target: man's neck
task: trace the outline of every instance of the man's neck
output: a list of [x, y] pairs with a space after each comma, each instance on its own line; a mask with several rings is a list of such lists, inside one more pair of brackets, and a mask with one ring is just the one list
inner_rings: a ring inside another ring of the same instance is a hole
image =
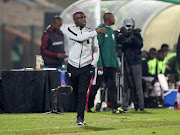
[[80, 29], [81, 31], [84, 27], [76, 25], [76, 27]]
[[104, 24], [106, 27], [110, 27], [110, 26], [109, 22], [105, 22]]
[[81, 30], [85, 27], [80, 27], [79, 25], [80, 30]]

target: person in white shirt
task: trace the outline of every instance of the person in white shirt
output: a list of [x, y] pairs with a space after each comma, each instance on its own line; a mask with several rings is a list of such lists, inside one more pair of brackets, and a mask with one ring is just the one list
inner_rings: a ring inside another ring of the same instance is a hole
[[104, 28], [97, 30], [96, 31], [86, 27], [86, 17], [84, 13], [82, 12], [77, 12], [73, 14], [73, 18], [75, 25], [75, 26], [68, 27], [66, 28], [62, 27], [61, 29], [66, 36], [68, 40], [69, 52], [67, 70], [70, 76], [70, 83], [73, 88], [74, 96], [74, 100], [75, 106], [77, 110], [77, 120], [76, 125], [85, 125], [84, 114], [85, 109], [87, 92], [91, 77], [94, 71], [94, 68], [97, 67], [97, 62], [99, 58], [99, 47], [97, 37], [97, 33], [102, 33], [103, 35], [106, 31], [106, 29]]

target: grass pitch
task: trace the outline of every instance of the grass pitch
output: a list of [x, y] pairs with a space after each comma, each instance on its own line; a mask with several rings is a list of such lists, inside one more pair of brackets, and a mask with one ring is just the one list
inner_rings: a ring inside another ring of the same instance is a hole
[[76, 118], [76, 113], [53, 114], [43, 114], [39, 113], [25, 114], [0, 114], [0, 135], [47, 135], [60, 135], [67, 134], [88, 135], [92, 134], [97, 135], [102, 135], [106, 134], [111, 135], [180, 135], [180, 111], [176, 110], [170, 110], [166, 108], [161, 109], [146, 109], [147, 112], [136, 112], [133, 110], [128, 110], [128, 114], [113, 114], [110, 110], [105, 112], [91, 113], [85, 113], [85, 120], [88, 125], [82, 126], [75, 126]]

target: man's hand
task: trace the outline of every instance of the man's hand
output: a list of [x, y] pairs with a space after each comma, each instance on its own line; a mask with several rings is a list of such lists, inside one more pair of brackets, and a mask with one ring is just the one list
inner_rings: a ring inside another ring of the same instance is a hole
[[106, 28], [103, 28], [96, 30], [97, 33], [104, 34], [106, 33]]
[[99, 67], [98, 66], [98, 70], [103, 71], [103, 66]]
[[103, 73], [103, 66], [99, 67], [98, 68], [98, 75], [102, 75]]
[[65, 53], [57, 53], [57, 58], [62, 59], [66, 58], [67, 57], [69, 56]]

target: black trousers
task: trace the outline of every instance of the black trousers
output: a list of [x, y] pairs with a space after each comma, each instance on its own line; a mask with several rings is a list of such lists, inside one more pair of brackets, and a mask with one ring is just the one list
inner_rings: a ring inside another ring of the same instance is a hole
[[108, 96], [110, 103], [111, 101], [112, 109], [117, 109], [118, 106], [117, 101], [117, 97], [116, 80], [116, 68], [114, 67], [103, 67], [103, 75], [99, 75], [97, 76], [96, 85], [92, 85], [91, 89], [90, 90], [89, 98], [88, 103], [88, 108], [92, 108], [94, 106], [94, 102], [95, 96], [97, 92], [97, 91], [100, 87], [103, 80], [104, 80], [108, 89]]
[[87, 91], [90, 83], [91, 77], [94, 72], [94, 70], [91, 65], [88, 65], [84, 67], [80, 68], [76, 68], [69, 64], [67, 66], [67, 70], [70, 75], [70, 83], [73, 88], [74, 96], [74, 103], [77, 113], [77, 117], [81, 116], [81, 119], [84, 119], [84, 110], [85, 112], [86, 101]]

